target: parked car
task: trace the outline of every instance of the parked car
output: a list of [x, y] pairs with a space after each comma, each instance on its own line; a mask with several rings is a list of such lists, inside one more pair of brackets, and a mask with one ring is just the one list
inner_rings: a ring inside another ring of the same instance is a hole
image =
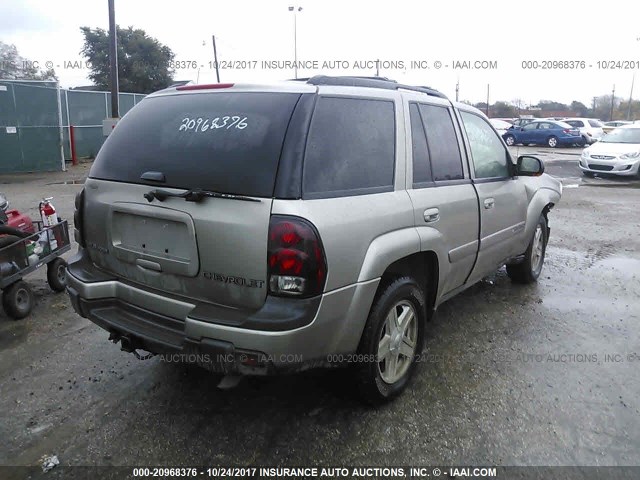
[[640, 124], [631, 124], [619, 127], [603, 137], [600, 141], [584, 149], [580, 159], [579, 166], [585, 176], [592, 176], [597, 173], [604, 173], [625, 176], [640, 176], [639, 170], [640, 160]]
[[562, 120], [566, 123], [574, 127], [579, 129], [582, 136], [587, 144], [592, 144], [599, 140], [604, 134], [602, 122], [598, 119], [580, 118], [569, 118]]
[[604, 122], [602, 127], [605, 134], [609, 133], [616, 128], [624, 125], [633, 124], [633, 122], [631, 121], [625, 121], [617, 120], [619, 121], [614, 121]]
[[527, 145], [531, 144], [544, 145], [554, 148], [560, 146], [584, 145], [585, 142], [581, 135], [579, 130], [563, 122], [555, 121], [537, 120], [524, 125], [523, 127], [510, 129], [505, 133], [502, 136], [506, 144], [510, 146], [517, 144]]
[[505, 132], [514, 126], [510, 123], [506, 121], [499, 119], [489, 119], [490, 122], [494, 127], [498, 133], [502, 135], [502, 134], [507, 133]]
[[68, 291], [75, 311], [105, 329], [126, 352], [178, 353], [224, 375], [227, 385], [240, 375], [262, 375], [323, 366], [351, 366], [357, 386], [366, 400], [375, 403], [391, 399], [406, 387], [424, 347], [425, 324], [439, 305], [505, 264], [513, 282], [534, 282], [541, 273], [549, 234], [548, 213], [561, 197], [562, 185], [544, 172], [544, 164], [536, 157], [522, 156], [514, 164], [508, 150], [481, 111], [461, 103], [453, 103], [436, 90], [365, 78], [320, 76], [276, 85], [239, 84], [187, 85], [152, 93], [130, 110], [119, 122], [98, 153], [82, 191], [76, 196], [75, 229], [79, 248], [68, 269]]
[[532, 118], [525, 117], [527, 118], [522, 118], [514, 119], [512, 123], [514, 127], [521, 127], [538, 119], [531, 117]]

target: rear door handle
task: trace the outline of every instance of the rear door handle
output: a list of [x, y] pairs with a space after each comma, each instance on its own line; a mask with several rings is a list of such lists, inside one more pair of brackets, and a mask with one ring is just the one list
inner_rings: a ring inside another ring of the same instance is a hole
[[439, 214], [439, 209], [437, 208], [432, 208], [425, 210], [423, 215], [425, 223], [433, 223], [438, 221], [440, 217]]
[[494, 207], [495, 202], [494, 198], [488, 198], [484, 200], [484, 208], [486, 209], [490, 209]]

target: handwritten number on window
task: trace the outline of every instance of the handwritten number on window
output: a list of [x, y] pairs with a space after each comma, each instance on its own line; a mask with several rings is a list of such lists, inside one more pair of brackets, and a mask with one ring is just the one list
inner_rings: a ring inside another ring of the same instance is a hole
[[247, 117], [243, 117], [235, 115], [231, 116], [216, 117], [213, 119], [198, 117], [197, 119], [193, 118], [185, 117], [182, 121], [177, 131], [184, 132], [192, 131], [195, 132], [205, 132], [209, 130], [223, 129], [238, 129], [243, 130], [248, 126]]

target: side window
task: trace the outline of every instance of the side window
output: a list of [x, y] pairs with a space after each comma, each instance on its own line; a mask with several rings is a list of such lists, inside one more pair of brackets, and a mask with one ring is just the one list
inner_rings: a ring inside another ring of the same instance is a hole
[[419, 108], [426, 134], [431, 163], [432, 175], [434, 181], [441, 181], [463, 179], [462, 159], [452, 118], [448, 108], [437, 106], [420, 104]]
[[393, 101], [346, 98], [321, 96], [318, 100], [311, 123], [306, 147], [303, 174], [303, 194], [308, 198], [318, 197], [355, 195], [393, 190], [395, 150], [395, 113]]
[[549, 129], [556, 128], [554, 124], [543, 122], [544, 123], [540, 123], [538, 128], [541, 129]]
[[476, 178], [494, 178], [498, 177], [502, 178], [511, 176], [510, 170], [507, 163], [508, 159], [508, 154], [502, 142], [484, 119], [477, 115], [466, 112], [461, 112], [464, 126], [469, 140], [475, 172]]
[[525, 130], [535, 130], [538, 126], [540, 124], [531, 122], [527, 124], [523, 127], [524, 129]]
[[413, 186], [415, 187], [423, 183], [427, 183], [432, 181], [432, 177], [428, 146], [422, 121], [417, 104], [411, 102], [410, 107], [410, 114], [413, 162]]

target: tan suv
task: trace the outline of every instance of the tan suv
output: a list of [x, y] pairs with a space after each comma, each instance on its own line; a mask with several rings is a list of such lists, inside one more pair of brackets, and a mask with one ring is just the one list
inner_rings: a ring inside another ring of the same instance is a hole
[[435, 90], [376, 79], [321, 76], [274, 85], [225, 84], [181, 86], [151, 94], [125, 115], [101, 149], [76, 204], [75, 225], [79, 251], [69, 264], [67, 284], [75, 311], [105, 329], [124, 351], [181, 354], [229, 377], [285, 372], [320, 366], [351, 366], [365, 399], [375, 403], [395, 396], [407, 385], [423, 347], [425, 323], [440, 304], [505, 264], [513, 281], [534, 282], [542, 268], [549, 233], [547, 213], [561, 198], [561, 183], [543, 173], [543, 164], [535, 157], [522, 157], [514, 164], [503, 141], [480, 111], [451, 101]]

